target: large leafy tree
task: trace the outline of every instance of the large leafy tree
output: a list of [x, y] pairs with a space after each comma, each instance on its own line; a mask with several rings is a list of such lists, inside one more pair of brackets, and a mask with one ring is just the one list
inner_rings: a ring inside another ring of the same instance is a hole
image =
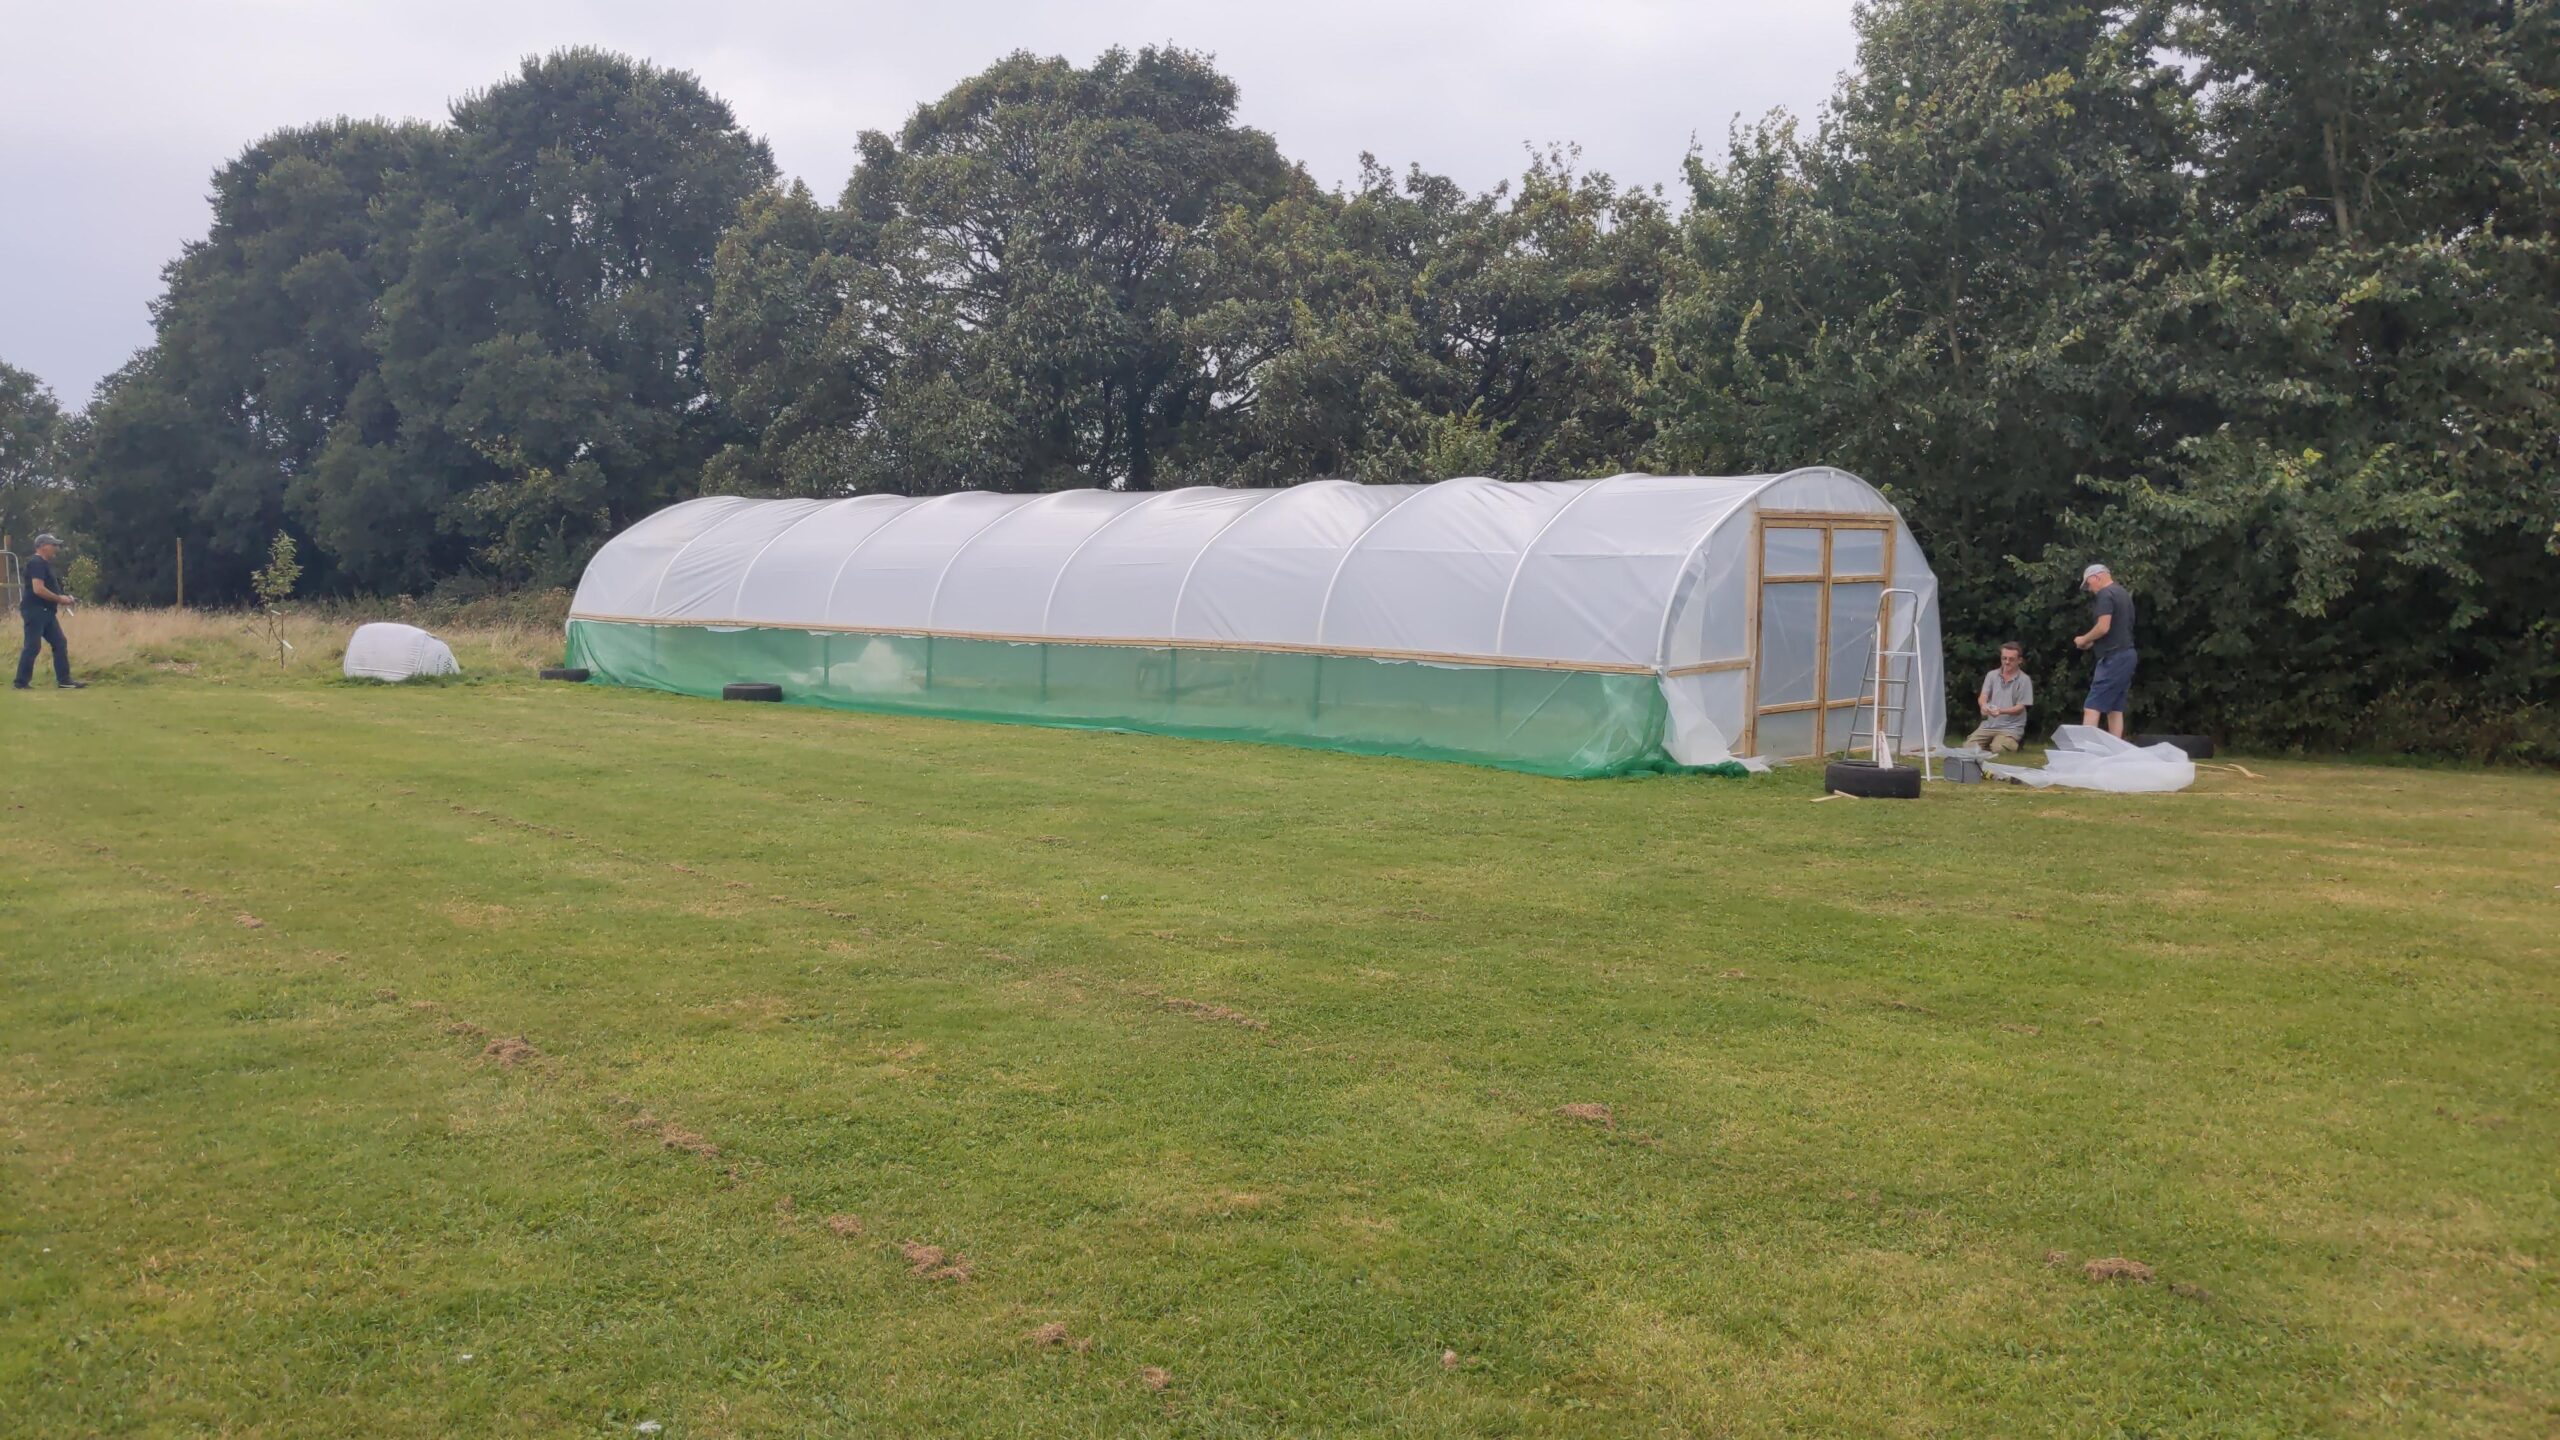
[[1981, 652], [2013, 630], [2060, 641], [2069, 589], [2030, 590], [2010, 562], [2043, 559], [2076, 476], [2120, 478], [2140, 472], [2184, 401], [2137, 296], [2171, 254], [2189, 207], [2192, 111], [2179, 74], [2163, 64], [2161, 16], [2138, 5], [2025, 5], [2006, 0], [1908, 0], [1861, 11], [1859, 63], [1811, 136], [1783, 116], [1738, 132], [1723, 168], [1691, 163], [1694, 205], [1684, 227], [1687, 276], [1666, 308], [1653, 389], [1657, 463], [1723, 474], [1830, 460], [1888, 485], [1926, 542], [1944, 588], [1951, 657]]
[[1673, 270], [1675, 230], [1657, 193], [1615, 187], [1607, 175], [1577, 170], [1569, 149], [1535, 154], [1517, 183], [1472, 196], [1445, 179], [1414, 170], [1391, 199], [1373, 179], [1347, 221], [1365, 244], [1410, 263], [1418, 336], [1435, 369], [1424, 395], [1434, 414], [1480, 426], [1495, 441], [1488, 472], [1516, 480], [1603, 474], [1628, 468], [1651, 434], [1637, 392], [1653, 364], [1655, 316]]
[[771, 182], [770, 154], [692, 77], [595, 51], [574, 50], [527, 62], [515, 78], [458, 102], [447, 126], [342, 121], [271, 135], [215, 176], [213, 228], [170, 267], [151, 349], [102, 388], [84, 472], [107, 573], [125, 593], [167, 597], [170, 541], [188, 539], [191, 594], [239, 595], [278, 528], [310, 539], [317, 586], [385, 591], [425, 587], [467, 570], [515, 580], [565, 578], [605, 532], [690, 487], [703, 462], [731, 433], [704, 380], [701, 332], [713, 251], [741, 201]]
[[1372, 162], [1349, 193], [1320, 193], [1259, 134], [1233, 123], [1234, 86], [1196, 55], [1155, 50], [1104, 55], [1089, 69], [1017, 54], [922, 109], [897, 137], [864, 136], [862, 161], [837, 208], [821, 207], [798, 187], [754, 202], [722, 251], [710, 335], [712, 377], [724, 401], [757, 432], [714, 465], [716, 486], [788, 492], [1286, 482], [1327, 474], [1400, 479], [1463, 472], [1542, 477], [1623, 469], [1648, 426], [1635, 397], [1650, 364], [1651, 316], [1670, 270], [1671, 223], [1658, 197], [1574, 171], [1569, 154], [1538, 155], [1519, 184], [1477, 196], [1417, 168], [1401, 178]]
[[1358, 185], [1345, 195], [1292, 201], [1231, 224], [1220, 244], [1223, 308], [1210, 316], [1221, 374], [1237, 377], [1222, 413], [1234, 422], [1209, 436], [1214, 462], [1202, 472], [1261, 484], [1335, 473], [1398, 480], [1476, 473], [1525, 480], [1623, 471], [1652, 431], [1639, 394], [1652, 362], [1654, 316], [1673, 268], [1671, 220], [1657, 195], [1615, 188], [1606, 175], [1575, 171], [1569, 151], [1535, 155], [1519, 182], [1477, 194], [1415, 166], [1400, 176], [1367, 159]]
[[2103, 485], [2072, 517], [2073, 536], [2127, 555], [2158, 577], [2158, 617], [2182, 658], [2169, 694], [2188, 711], [2267, 734], [2323, 741], [2395, 741], [2465, 731], [2485, 750], [2525, 744], [2517, 720], [2560, 688], [2560, 598], [2549, 582], [2560, 547], [2560, 88], [2560, 7], [2531, 0], [2342, 1], [2313, 7], [2267, 0], [2205, 0], [2176, 7], [2175, 45], [2198, 62], [2203, 135], [2198, 243], [2151, 295], [2180, 373], [2210, 422], [2163, 434], [2148, 471]]
[[240, 592], [278, 529], [290, 524], [287, 490], [312, 471], [351, 395], [374, 368], [371, 334], [405, 214], [441, 159], [430, 127], [342, 121], [276, 133], [249, 148], [214, 176], [212, 227], [167, 268], [167, 289], [154, 307], [156, 344], [103, 385], [90, 413], [94, 432], [86, 462], [88, 529], [98, 543], [107, 583], [122, 595], [169, 599], [174, 589], [174, 540], [188, 541], [191, 590], [208, 596]]
[[379, 366], [341, 415], [317, 474], [295, 493], [299, 511], [356, 582], [375, 589], [423, 584], [470, 563], [517, 578], [565, 579], [606, 533], [681, 493], [731, 431], [704, 380], [702, 327], [714, 250], [741, 202], [773, 179], [768, 147], [740, 129], [730, 108], [689, 76], [595, 50], [573, 50], [526, 62], [516, 78], [458, 102], [446, 138], [447, 178], [423, 199], [373, 336]]
[[2077, 620], [2072, 583], [2085, 559], [2106, 556], [2145, 602], [2146, 704], [2152, 717], [2293, 742], [2419, 738], [2460, 728], [2491, 745], [2515, 741], [2553, 682], [2555, 495], [2554, 243], [2560, 52], [2550, 3], [2239, 0], [2046, 6], [1995, 0], [1908, 0], [1863, 11], [1860, 66], [1809, 139], [1783, 119], [1741, 133], [1722, 169], [1694, 166], [1686, 278], [1665, 311], [1654, 395], [1663, 462], [1735, 470], [1834, 458], [1899, 491], [1945, 582], [1952, 657], [2014, 630], [2050, 643]]
[[728, 395], [766, 426], [761, 443], [732, 457], [723, 470], [762, 488], [1046, 488], [1093, 484], [1149, 489], [1235, 391], [1200, 323], [1222, 300], [1216, 241], [1222, 219], [1313, 190], [1263, 133], [1235, 124], [1236, 87], [1202, 57], [1172, 48], [1106, 52], [1088, 67], [1016, 53], [917, 111], [898, 135], [863, 134], [860, 161], [836, 210], [822, 213], [799, 191], [754, 206], [723, 261], [714, 364]]
[[67, 525], [71, 424], [48, 388], [33, 374], [0, 361], [0, 534], [23, 550], [29, 537], [44, 527]]

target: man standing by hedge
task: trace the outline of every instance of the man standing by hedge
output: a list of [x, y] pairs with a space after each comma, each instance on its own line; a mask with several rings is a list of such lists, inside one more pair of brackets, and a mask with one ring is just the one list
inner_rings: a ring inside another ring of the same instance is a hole
[[57, 537], [48, 533], [35, 536], [34, 555], [24, 566], [24, 589], [19, 603], [25, 637], [14, 677], [14, 689], [28, 690], [40, 646], [51, 645], [57, 689], [85, 688], [71, 677], [66, 642], [58, 617], [59, 607], [74, 600], [63, 591], [54, 563], [61, 547]]
[[2127, 590], [2114, 582], [2108, 567], [2099, 562], [2084, 569], [2083, 584], [2093, 597], [2093, 627], [2073, 639], [2079, 649], [2094, 652], [2096, 662], [2084, 708], [2083, 725], [2097, 726], [2103, 714], [2108, 731], [2120, 738], [2124, 735], [2129, 689], [2138, 663], [2135, 645], [2135, 606]]

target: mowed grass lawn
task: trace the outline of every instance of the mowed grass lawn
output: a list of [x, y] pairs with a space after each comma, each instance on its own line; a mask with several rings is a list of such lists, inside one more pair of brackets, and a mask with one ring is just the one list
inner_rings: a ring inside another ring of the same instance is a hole
[[[769, 1435], [2552, 1435], [2560, 1407], [2560, 776], [2248, 760], [2179, 796], [2127, 798], [1942, 786], [1918, 804], [1817, 800], [1817, 775], [1565, 783], [1455, 766], [702, 701], [511, 679], [390, 689], [337, 683], [308, 664], [291, 677], [133, 668], [78, 696], [38, 689], [0, 704], [0, 1435], [76, 1435]], [[2147, 1264], [2151, 1281], [2092, 1279], [2088, 1260]]]

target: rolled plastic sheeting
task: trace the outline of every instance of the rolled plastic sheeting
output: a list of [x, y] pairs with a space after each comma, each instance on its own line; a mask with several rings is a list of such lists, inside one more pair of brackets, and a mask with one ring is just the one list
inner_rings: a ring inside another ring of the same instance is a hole
[[1994, 763], [1982, 766], [1988, 774], [2040, 788], [2056, 786], [2120, 793], [2165, 793], [2187, 789], [2197, 778], [2193, 760], [2176, 746], [2164, 743], [2141, 748], [2096, 727], [2068, 724], [2057, 731], [2043, 769]]
[[459, 674], [459, 667], [449, 646], [426, 631], [410, 625], [378, 621], [360, 626], [349, 639], [342, 668], [344, 676], [397, 683], [419, 676]]

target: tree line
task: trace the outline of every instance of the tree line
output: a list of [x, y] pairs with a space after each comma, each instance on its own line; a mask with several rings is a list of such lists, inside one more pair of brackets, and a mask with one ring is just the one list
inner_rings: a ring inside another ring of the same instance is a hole
[[1106, 53], [1089, 66], [1016, 53], [920, 108], [896, 134], [868, 133], [835, 204], [778, 179], [768, 148], [693, 77], [590, 49], [539, 57], [432, 125], [339, 120], [267, 136], [214, 176], [212, 228], [168, 267], [151, 344], [68, 416], [25, 374], [0, 367], [0, 528], [74, 527], [117, 598], [168, 601], [174, 540], [186, 539], [191, 599], [240, 596], [277, 531], [300, 537], [312, 588], [353, 594], [565, 582], [615, 528], [684, 495], [1287, 484], [1312, 478], [1578, 477], [1632, 470], [1744, 473], [1831, 462], [1885, 485], [1928, 548], [1944, 589], [1951, 670], [2016, 637], [2062, 672], [2080, 565], [2103, 557], [2142, 600], [2147, 720], [2270, 742], [2560, 755], [2560, 6], [2549, 0], [1880, 0], [1860, 11], [1858, 64], [1811, 121], [1773, 114], [1690, 159], [1680, 194], [1620, 186], [1553, 149], [1489, 192], [1365, 160], [1357, 182], [1327, 189], [1236, 116], [1237, 88], [1204, 57], [1172, 48]]

